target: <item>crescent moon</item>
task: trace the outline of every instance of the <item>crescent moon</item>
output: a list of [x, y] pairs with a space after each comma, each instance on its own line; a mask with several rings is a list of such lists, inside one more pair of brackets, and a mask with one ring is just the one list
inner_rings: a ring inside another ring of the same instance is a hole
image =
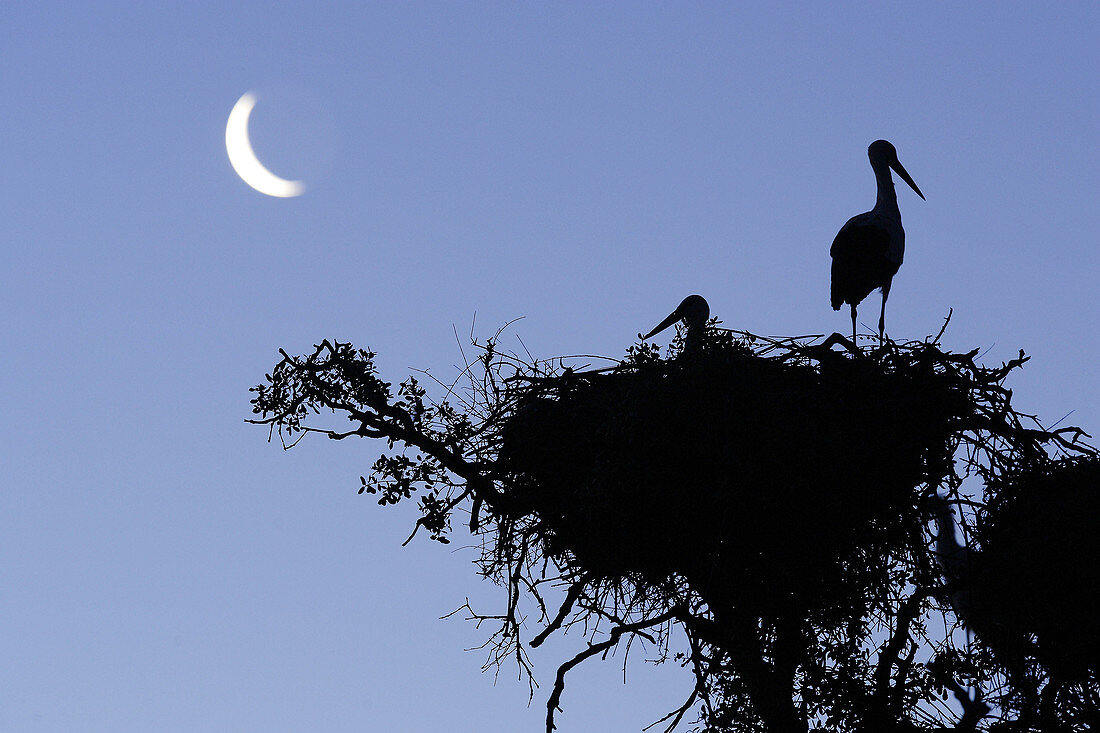
[[231, 111], [227, 122], [225, 136], [227, 153], [232, 167], [244, 182], [260, 193], [275, 197], [293, 197], [301, 195], [305, 189], [303, 182], [284, 179], [274, 174], [264, 167], [253, 151], [248, 135], [248, 123], [251, 112], [257, 100], [253, 93], [248, 92], [238, 100]]

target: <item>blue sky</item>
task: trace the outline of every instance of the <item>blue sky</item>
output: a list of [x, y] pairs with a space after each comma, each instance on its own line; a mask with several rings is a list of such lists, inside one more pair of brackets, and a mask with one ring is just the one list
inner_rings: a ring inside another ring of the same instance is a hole
[[[898, 187], [909, 247], [891, 294], [887, 329], [896, 339], [923, 338], [955, 308], [946, 342], [955, 349], [990, 348], [985, 360], [999, 363], [1023, 348], [1035, 358], [1011, 383], [1021, 407], [1100, 431], [1095, 371], [1100, 93], [1096, 3], [846, 4], [606, 3], [194, 4], [23, 4], [6, 8], [0, 30], [0, 235], [6, 263], [0, 297], [3, 313], [0, 532], [0, 729], [39, 731], [539, 730], [556, 664], [584, 643], [573, 636], [534, 655], [540, 688], [531, 707], [513, 669], [481, 675], [480, 632], [459, 620], [437, 621], [469, 596], [488, 610], [500, 595], [474, 576], [471, 551], [419, 541], [400, 548], [414, 517], [410, 507], [383, 510], [355, 491], [380, 446], [313, 440], [286, 454], [247, 424], [248, 391], [276, 361], [278, 347], [301, 352], [327, 336], [372, 347], [386, 377], [398, 381], [414, 366], [446, 377], [460, 358], [452, 329], [485, 335], [508, 319], [535, 354], [620, 353], [692, 291], [703, 294], [727, 325], [767, 334], [843, 333], [849, 318], [828, 308], [829, 244], [844, 220], [874, 204], [874, 180], [864, 151], [872, 139], [889, 138], [928, 201]], [[631, 664], [626, 688], [617, 661], [575, 670], [563, 701], [562, 730], [638, 730], [678, 704], [689, 682], [678, 669]], [[224, 149], [224, 121], [237, 98], [252, 89], [260, 96], [251, 124], [253, 146], [269, 168], [310, 188], [300, 199], [273, 199], [249, 189], [231, 170]], [[877, 294], [860, 311], [869, 328], [876, 321]]]

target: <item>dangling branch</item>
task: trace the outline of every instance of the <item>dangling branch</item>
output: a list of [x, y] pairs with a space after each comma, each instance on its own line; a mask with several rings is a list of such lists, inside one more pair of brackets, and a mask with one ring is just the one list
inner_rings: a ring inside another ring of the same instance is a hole
[[546, 732], [551, 733], [556, 727], [554, 721], [555, 711], [559, 710], [559, 702], [565, 686], [565, 676], [568, 671], [587, 659], [605, 653], [616, 645], [624, 634], [637, 632], [647, 628], [661, 625], [676, 618], [684, 610], [680, 607], [676, 606], [657, 616], [636, 622], [615, 627], [609, 633], [609, 638], [591, 646], [560, 666], [557, 672], [555, 684], [547, 705]]
[[585, 575], [571, 585], [568, 590], [565, 598], [556, 616], [549, 625], [532, 640], [529, 645], [533, 648], [540, 646], [552, 633], [560, 628], [566, 618], [572, 610], [574, 604], [583, 592], [589, 577]]

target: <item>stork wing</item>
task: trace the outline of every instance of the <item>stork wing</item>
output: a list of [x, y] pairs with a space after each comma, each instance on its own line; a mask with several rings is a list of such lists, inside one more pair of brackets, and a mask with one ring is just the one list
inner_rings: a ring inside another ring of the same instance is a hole
[[898, 269], [898, 265], [890, 260], [888, 252], [890, 240], [889, 232], [885, 229], [867, 222], [866, 218], [862, 216], [851, 219], [837, 235], [830, 250], [832, 258], [830, 299], [833, 310], [838, 310], [845, 302], [856, 306], [875, 288], [884, 286]]
[[872, 222], [867, 215], [860, 215], [851, 219], [843, 226], [834, 239], [830, 249], [830, 254], [834, 259], [851, 260], [868, 260], [888, 257], [889, 253], [890, 235], [888, 230]]

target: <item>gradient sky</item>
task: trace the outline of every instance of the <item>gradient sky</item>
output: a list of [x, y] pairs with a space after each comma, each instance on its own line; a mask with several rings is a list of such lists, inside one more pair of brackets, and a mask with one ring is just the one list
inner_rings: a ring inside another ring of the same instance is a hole
[[[447, 378], [460, 358], [452, 329], [486, 335], [508, 319], [534, 354], [619, 354], [691, 292], [702, 293], [726, 325], [772, 335], [845, 332], [850, 320], [828, 308], [829, 244], [844, 220], [873, 206], [875, 192], [865, 148], [875, 138], [889, 138], [928, 201], [898, 187], [909, 247], [889, 300], [888, 331], [897, 339], [924, 338], [955, 308], [945, 342], [956, 349], [989, 348], [984, 361], [1001, 362], [1023, 348], [1035, 358], [1011, 383], [1020, 407], [1100, 431], [1095, 330], [1100, 177], [1100, 4], [1077, 3], [756, 3], [236, 3], [9, 3], [0, 26], [0, 241], [4, 249], [0, 531], [0, 729], [16, 731], [539, 731], [556, 666], [585, 644], [576, 634], [533, 655], [540, 684], [531, 707], [514, 668], [481, 675], [483, 633], [461, 620], [436, 620], [470, 597], [487, 611], [504, 598], [476, 577], [460, 533], [448, 548], [423, 540], [400, 548], [416, 514], [413, 506], [382, 509], [355, 491], [381, 445], [314, 439], [287, 453], [247, 424], [249, 392], [285, 349], [300, 353], [327, 336], [374, 348], [384, 376], [398, 382], [415, 366]], [[631, 663], [625, 688], [620, 657], [574, 670], [564, 696], [561, 731], [638, 730], [680, 703], [691, 683], [680, 669]], [[249, 89], [260, 97], [251, 122], [252, 144], [269, 169], [310, 186], [298, 199], [271, 199], [248, 188], [231, 170], [224, 149], [224, 124], [234, 101]], [[877, 293], [860, 312], [869, 329], [877, 320]]]

